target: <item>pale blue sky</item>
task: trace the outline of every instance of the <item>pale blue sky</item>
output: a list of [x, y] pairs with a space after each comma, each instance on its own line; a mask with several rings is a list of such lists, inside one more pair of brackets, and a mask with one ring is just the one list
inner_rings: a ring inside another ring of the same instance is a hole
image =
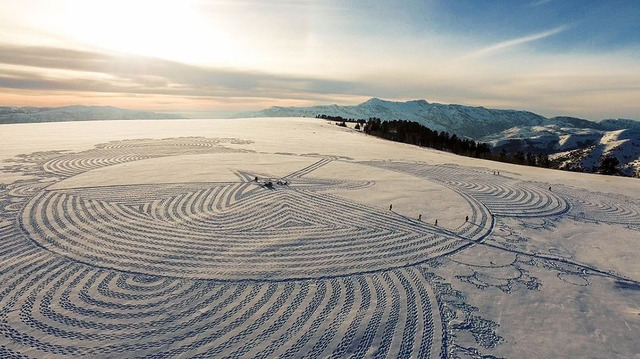
[[300, 1], [108, 0], [0, 0], [0, 105], [39, 105], [102, 104], [201, 115], [219, 115], [277, 105], [354, 104], [373, 96], [393, 100], [424, 99], [435, 102], [530, 110], [547, 116], [568, 115], [589, 118], [622, 117], [640, 119], [640, 1], [576, 1], [544, 0], [522, 1]]

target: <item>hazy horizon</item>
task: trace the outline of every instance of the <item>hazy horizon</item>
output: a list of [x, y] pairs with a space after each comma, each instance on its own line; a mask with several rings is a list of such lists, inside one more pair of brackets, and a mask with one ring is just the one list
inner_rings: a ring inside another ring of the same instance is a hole
[[[241, 118], [245, 115], [254, 112], [259, 112], [276, 106], [270, 106], [266, 108], [262, 108], [255, 111], [250, 110], [242, 111], [203, 112], [191, 111], [155, 111], [150, 109], [140, 108], [138, 109], [115, 106], [107, 104], [100, 105], [67, 104], [69, 105], [34, 107], [35, 108], [46, 108], [55, 109], [69, 107], [110, 107], [118, 109], [145, 112], [151, 112], [159, 114], [176, 115], [176, 119], [224, 119]], [[586, 119], [597, 123], [606, 120], [625, 120], [640, 121], [640, 118], [603, 117], [598, 119]], [[420, 101], [424, 100], [431, 104], [450, 105], [458, 105], [467, 106], [469, 105], [461, 104], [446, 104], [429, 101], [425, 99], [412, 99], [414, 100], [400, 101], [404, 102]], [[360, 104], [350, 105], [345, 105], [338, 103], [327, 103], [314, 106], [339, 106], [341, 107], [356, 106]], [[401, 102], [390, 100], [373, 97], [368, 100], [374, 99], [378, 99], [386, 102]], [[505, 108], [502, 110], [529, 111], [525, 109]], [[32, 106], [6, 106], [4, 107], [27, 108]], [[562, 115], [552, 116], [544, 116], [550, 119], [556, 117], [562, 117]], [[469, 106], [470, 107], [487, 107], [485, 106]], [[569, 117], [580, 118], [575, 116], [566, 116]], [[299, 107], [303, 109], [308, 107]]]
[[596, 1], [565, 1], [541, 0], [510, 2], [409, 1], [400, 6], [384, 2], [278, 1], [265, 3], [250, 1], [134, 1], [26, 0], [18, 3], [0, 0], [3, 10], [0, 14], [0, 106], [110, 105], [125, 108], [175, 113], [193, 117], [223, 117], [237, 112], [259, 110], [273, 106], [356, 105], [374, 96], [393, 101], [424, 99], [430, 102], [532, 111], [547, 117], [570, 116], [596, 120], [607, 118], [640, 119], [640, 26], [636, 21], [640, 14], [640, 3], [625, 0], [612, 5]]

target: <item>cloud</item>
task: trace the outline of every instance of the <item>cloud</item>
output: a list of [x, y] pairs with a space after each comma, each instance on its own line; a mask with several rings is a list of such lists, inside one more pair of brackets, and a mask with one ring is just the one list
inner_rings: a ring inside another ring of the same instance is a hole
[[534, 7], [543, 5], [548, 3], [552, 1], [553, 0], [539, 0], [531, 3], [530, 6]]
[[526, 36], [514, 39], [501, 42], [484, 48], [463, 56], [464, 59], [473, 58], [477, 58], [482, 57], [501, 50], [535, 41], [539, 40], [558, 34], [567, 30], [571, 26], [563, 25], [550, 30]]
[[394, 100], [426, 99], [431, 102], [452, 103], [503, 108], [526, 109], [549, 116], [564, 114], [597, 119], [605, 117], [636, 117], [640, 107], [634, 99], [640, 95], [640, 65], [635, 52], [623, 52], [597, 56], [581, 54], [511, 54], [467, 63], [417, 57], [415, 62], [406, 56], [399, 62], [389, 58], [389, 66], [382, 66], [374, 61], [369, 69], [365, 61], [349, 81], [318, 75], [283, 75], [265, 72], [199, 66], [160, 59], [112, 52], [49, 47], [8, 45], [0, 43], [0, 103], [8, 106], [45, 105], [88, 104], [112, 105], [151, 110], [159, 110], [193, 116], [197, 112], [216, 116], [274, 106], [307, 106], [330, 103], [355, 104], [374, 96]]
[[[112, 92], [146, 94], [161, 94], [183, 96], [258, 96], [301, 98], [332, 93], [349, 93], [356, 85], [346, 81], [298, 76], [278, 75], [260, 72], [242, 71], [227, 69], [209, 68], [149, 57], [107, 52], [82, 51], [62, 48], [12, 45], [0, 44], [0, 87], [17, 89], [81, 91], [86, 92]], [[6, 67], [19, 67], [20, 71]], [[62, 69], [64, 76], [59, 75]]]

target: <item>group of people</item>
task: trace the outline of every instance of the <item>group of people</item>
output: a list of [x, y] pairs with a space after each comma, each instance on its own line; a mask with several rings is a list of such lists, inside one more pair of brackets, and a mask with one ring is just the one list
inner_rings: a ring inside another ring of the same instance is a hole
[[[469, 215], [465, 216], [465, 223], [469, 221]], [[422, 214], [419, 214], [418, 219], [420, 221], [422, 221]], [[389, 209], [390, 211], [393, 210], [393, 204], [390, 204]], [[438, 221], [439, 220], [435, 219], [435, 226], [438, 226]]]
[[[278, 179], [276, 182], [276, 184], [281, 185], [289, 185], [289, 184], [288, 180]], [[273, 182], [270, 180], [269, 180], [264, 183], [264, 184], [266, 187], [271, 188], [273, 187]], [[256, 175], [254, 178], [254, 182], [258, 183], [259, 181], [259, 179]]]

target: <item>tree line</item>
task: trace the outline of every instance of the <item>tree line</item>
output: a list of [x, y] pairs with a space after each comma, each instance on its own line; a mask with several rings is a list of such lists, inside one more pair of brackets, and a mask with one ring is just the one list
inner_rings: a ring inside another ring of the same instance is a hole
[[334, 116], [322, 114], [320, 115], [316, 115], [315, 117], [320, 119], [324, 119], [330, 121], [342, 122], [346, 122], [357, 123], [363, 125], [366, 123], [366, 120], [362, 119], [344, 118], [340, 116]]
[[[363, 119], [346, 118], [321, 114], [316, 116], [316, 118], [335, 121], [337, 125], [346, 127], [346, 122], [356, 123], [354, 128], [371, 135], [389, 140], [450, 152], [460, 155], [522, 165], [560, 169], [560, 163], [555, 163], [549, 159], [549, 155], [544, 153], [537, 154], [520, 150], [512, 154], [503, 148], [498, 152], [494, 152], [489, 144], [459, 137], [455, 134], [450, 134], [445, 131], [435, 131], [415, 121], [401, 120], [382, 121], [379, 117], [371, 117], [367, 120]], [[621, 175], [618, 168], [619, 162], [614, 156], [608, 156], [603, 158], [597, 172], [610, 175]]]
[[477, 142], [473, 140], [464, 138], [460, 138], [456, 135], [443, 131], [438, 132], [416, 122], [404, 120], [381, 121], [379, 118], [371, 118], [365, 124], [363, 130], [365, 133], [393, 141], [406, 143], [450, 152], [461, 155], [478, 158], [489, 158], [492, 150], [488, 144]]
[[519, 151], [512, 154], [503, 149], [498, 153], [493, 153], [489, 144], [459, 137], [455, 134], [450, 134], [445, 131], [435, 131], [415, 121], [401, 120], [384, 121], [376, 117], [371, 117], [367, 120], [363, 119], [344, 118], [340, 116], [333, 116], [321, 114], [315, 117], [318, 118], [337, 122], [338, 125], [345, 126], [345, 122], [357, 123], [355, 128], [371, 135], [393, 141], [431, 148], [465, 156], [539, 167], [551, 167], [551, 162], [546, 154], [536, 154]]

